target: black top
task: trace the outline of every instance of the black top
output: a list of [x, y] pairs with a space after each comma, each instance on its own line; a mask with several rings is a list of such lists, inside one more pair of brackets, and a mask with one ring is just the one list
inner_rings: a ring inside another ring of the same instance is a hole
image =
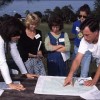
[[[38, 48], [40, 43], [41, 40], [42, 42], [42, 35], [40, 30], [36, 30], [36, 34], [34, 38], [35, 39], [32, 39], [25, 34], [27, 33], [22, 34], [18, 42], [18, 46], [17, 44], [20, 55], [21, 56], [23, 61], [25, 62], [28, 58], [28, 53], [30, 53], [36, 55], [37, 55]], [[42, 50], [42, 45], [41, 45], [39, 50]]]

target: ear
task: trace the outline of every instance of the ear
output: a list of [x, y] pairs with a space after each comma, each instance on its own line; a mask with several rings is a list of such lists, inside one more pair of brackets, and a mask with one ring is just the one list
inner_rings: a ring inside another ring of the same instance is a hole
[[97, 35], [99, 35], [99, 32], [97, 31], [93, 32]]

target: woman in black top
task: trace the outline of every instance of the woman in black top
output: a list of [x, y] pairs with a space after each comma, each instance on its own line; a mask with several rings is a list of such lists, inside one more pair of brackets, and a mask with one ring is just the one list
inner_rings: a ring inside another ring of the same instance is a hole
[[46, 75], [46, 74], [43, 63], [42, 62], [41, 57], [43, 57], [42, 52], [42, 36], [41, 31], [36, 29], [36, 28], [40, 22], [40, 19], [36, 14], [32, 13], [30, 14], [28, 14], [25, 20], [25, 25], [26, 27], [24, 35], [23, 33], [18, 43], [18, 46], [20, 54], [24, 62], [28, 72], [30, 73], [34, 73], [40, 75]]

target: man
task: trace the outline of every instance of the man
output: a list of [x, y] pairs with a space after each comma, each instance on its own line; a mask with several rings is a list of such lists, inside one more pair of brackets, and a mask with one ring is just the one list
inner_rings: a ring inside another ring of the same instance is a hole
[[92, 56], [96, 59], [97, 65], [98, 67], [95, 75], [93, 79], [91, 80], [86, 81], [85, 80], [84, 85], [88, 86], [92, 86], [96, 84], [100, 76], [100, 37], [99, 26], [99, 22], [93, 17], [89, 18], [88, 18], [81, 24], [80, 29], [82, 32], [84, 37], [82, 39], [80, 43], [79, 49], [78, 50], [78, 54], [77, 54], [75, 59], [74, 60], [72, 64], [72, 66], [67, 78], [65, 79], [64, 86], [65, 86], [72, 83], [72, 78], [74, 73], [77, 69], [78, 68], [85, 53], [85, 52], [89, 50], [91, 53], [92, 51]]

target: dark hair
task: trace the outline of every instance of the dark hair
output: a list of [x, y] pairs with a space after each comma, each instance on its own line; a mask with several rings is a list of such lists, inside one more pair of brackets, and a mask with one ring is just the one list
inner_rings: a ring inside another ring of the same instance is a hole
[[83, 31], [85, 27], [87, 27], [88, 26], [91, 32], [99, 31], [99, 21], [94, 17], [88, 17], [80, 26], [80, 30]]
[[62, 18], [61, 18], [57, 15], [53, 13], [54, 14], [51, 14], [48, 20], [48, 25], [51, 30], [52, 28], [52, 26], [60, 26], [60, 29], [58, 30], [62, 30], [63, 28], [63, 22]]
[[4, 40], [5, 42], [9, 42], [11, 39], [11, 37], [16, 36], [20, 36], [21, 34], [22, 33], [23, 33], [25, 28], [22, 22], [18, 19], [14, 17], [9, 17], [9, 19], [4, 21], [3, 22], [0, 30], [0, 34]]
[[78, 16], [80, 12], [81, 11], [87, 12], [85, 13], [88, 15], [89, 15], [91, 11], [89, 5], [87, 4], [85, 4], [79, 8], [77, 12], [78, 12]]

